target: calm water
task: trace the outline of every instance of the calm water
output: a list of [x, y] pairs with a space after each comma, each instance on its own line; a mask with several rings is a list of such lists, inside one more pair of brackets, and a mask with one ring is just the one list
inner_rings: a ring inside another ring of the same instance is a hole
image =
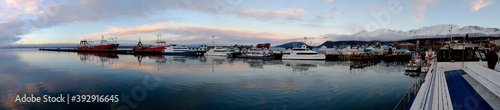
[[[363, 68], [350, 68], [351, 62], [307, 61], [285, 61], [275, 60], [271, 61], [200, 57], [155, 56], [114, 55], [62, 52], [40, 51], [34, 49], [0, 49], [0, 110], [21, 109], [53, 109], [57, 110], [72, 109], [162, 109], [192, 109], [196, 110], [207, 109], [214, 109], [218, 110], [225, 109], [251, 110], [256, 109], [270, 110], [339, 109], [393, 109], [416, 79], [408, 76], [404, 75], [404, 66], [385, 63], [379, 63], [375, 65]], [[65, 94], [74, 95], [119, 95], [120, 103], [25, 103], [15, 102], [16, 95], [32, 94], [36, 96]]]

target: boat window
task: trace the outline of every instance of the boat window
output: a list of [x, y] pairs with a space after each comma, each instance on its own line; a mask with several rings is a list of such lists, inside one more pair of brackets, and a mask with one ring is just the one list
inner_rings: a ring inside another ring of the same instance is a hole
[[188, 51], [186, 50], [172, 50], [175, 51]]
[[173, 48], [176, 49], [188, 49], [186, 48]]
[[295, 51], [304, 51], [308, 49], [306, 49], [292, 49]]
[[227, 52], [227, 50], [214, 50], [214, 52]]
[[475, 51], [475, 57], [479, 59], [482, 59], [481, 54], [480, 56], [479, 51]]
[[316, 55], [318, 53], [297, 53], [297, 55]]
[[438, 61], [442, 62], [457, 61], [473, 61], [486, 60], [484, 54], [484, 50], [476, 50], [470, 49], [467, 49], [463, 50], [440, 50], [438, 53], [437, 58], [438, 56]]

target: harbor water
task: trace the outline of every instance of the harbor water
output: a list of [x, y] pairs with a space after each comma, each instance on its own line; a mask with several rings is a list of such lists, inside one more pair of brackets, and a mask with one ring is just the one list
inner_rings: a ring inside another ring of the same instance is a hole
[[[247, 59], [216, 57], [208, 57], [198, 56], [194, 57], [151, 55], [126, 55], [44, 51], [39, 51], [35, 49], [0, 49], [0, 98], [0, 110], [29, 109], [41, 109], [64, 110], [68, 109], [121, 110], [151, 110], [179, 109], [196, 110], [223, 110], [227, 109], [244, 110], [299, 110], [310, 109], [314, 110], [349, 109], [363, 110], [372, 109], [393, 109], [416, 81], [418, 77], [405, 75], [404, 63], [390, 63], [378, 62], [364, 67], [352, 66], [358, 62], [344, 61], [272, 60]], [[94, 102], [36, 103], [16, 102], [16, 97], [23, 94], [38, 96], [48, 95], [57, 96], [61, 94], [66, 95], [118, 95], [119, 102]]]

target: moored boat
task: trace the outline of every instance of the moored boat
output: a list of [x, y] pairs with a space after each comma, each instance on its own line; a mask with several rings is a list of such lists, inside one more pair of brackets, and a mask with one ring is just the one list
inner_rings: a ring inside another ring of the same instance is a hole
[[168, 46], [165, 49], [162, 53], [164, 55], [172, 55], [189, 56], [194, 56], [198, 54], [194, 51], [189, 50], [189, 48], [187, 46], [183, 45], [172, 44]]
[[250, 49], [246, 52], [245, 52], [242, 54], [237, 57], [246, 58], [254, 58], [261, 59], [272, 58], [272, 54], [270, 50], [266, 48], [252, 48]]
[[419, 54], [417, 52], [416, 54], [412, 56], [412, 58], [409, 62], [409, 63], [405, 65], [405, 71], [410, 72], [419, 72], [421, 71], [422, 61], [420, 58]]
[[225, 48], [219, 47], [215, 47], [211, 49], [205, 53], [204, 52], [204, 56], [218, 56], [227, 57], [229, 54], [234, 53]]
[[[165, 43], [166, 45], [165, 41], [162, 41], [158, 38], [156, 42], [156, 45], [144, 46], [141, 41], [139, 37], [139, 41], [136, 47], [133, 48], [134, 51], [149, 51], [162, 52], [165, 48]], [[160, 36], [159, 34], [158, 37]]]
[[302, 47], [300, 48], [294, 48], [289, 52], [291, 53], [283, 54], [282, 59], [295, 60], [325, 60], [326, 58], [327, 57], [323, 54], [319, 54], [318, 52], [311, 50], [308, 49], [306, 45], [302, 45]]
[[117, 42], [112, 43], [107, 40], [106, 41], [102, 35], [102, 40], [101, 38], [100, 44], [96, 45], [94, 45], [92, 41], [88, 41], [84, 39], [85, 40], [80, 41], [80, 43], [77, 47], [78, 50], [116, 50], [118, 47], [120, 45], [115, 43]]

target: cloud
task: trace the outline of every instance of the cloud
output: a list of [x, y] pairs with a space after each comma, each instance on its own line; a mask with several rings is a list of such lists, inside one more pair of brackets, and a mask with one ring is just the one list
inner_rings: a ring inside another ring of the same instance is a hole
[[438, 0], [411, 0], [412, 2], [413, 11], [414, 15], [412, 16], [411, 17], [412, 20], [419, 22], [423, 20], [424, 20], [425, 16], [428, 6], [429, 5], [436, 2]]
[[238, 10], [234, 13], [237, 15], [243, 17], [251, 17], [264, 20], [280, 18], [282, 18], [290, 20], [300, 20], [306, 12], [304, 9], [298, 8], [288, 8], [286, 9], [278, 10], [260, 9], [244, 9]]
[[473, 11], [478, 11], [482, 8], [483, 8], [492, 4], [494, 2], [491, 0], [472, 0], [471, 3], [472, 1], [472, 5], [470, 10]]
[[169, 35], [171, 36], [164, 36], [166, 41], [173, 42], [179, 42], [202, 43], [211, 43], [209, 42], [212, 38], [209, 36], [216, 36], [217, 42], [223, 42], [227, 44], [241, 43], [245, 44], [259, 42], [280, 42], [294, 40], [298, 38], [303, 38], [302, 36], [298, 35], [256, 30], [251, 30], [231, 28], [220, 27], [216, 27], [197, 25], [177, 23], [159, 23], [155, 24], [148, 24], [140, 26], [134, 27], [110, 27], [107, 31], [89, 34], [81, 37], [86, 38], [94, 38], [102, 35], [107, 36], [122, 36], [120, 37], [131, 36], [147, 33], [160, 33]]
[[332, 8], [327, 10], [325, 10], [321, 13], [320, 13], [315, 16], [316, 20], [323, 21], [325, 19], [332, 19], [336, 17], [341, 15], [341, 13], [337, 11], [337, 8], [335, 7]]
[[326, 0], [327, 3], [333, 3], [335, 1], [333, 0]]
[[162, 11], [177, 10], [186, 10], [213, 14], [221, 16], [224, 15], [232, 15], [240, 17], [251, 18], [262, 20], [273, 20], [277, 19], [294, 20], [299, 20], [306, 12], [305, 10], [298, 8], [274, 9], [247, 9], [240, 6], [242, 0], [205, 0], [201, 1], [197, 0], [151, 0], [147, 1], [127, 0], [112, 1], [94, 0], [81, 0], [77, 1], [63, 0], [6, 0], [0, 2], [0, 39], [0, 43], [9, 43], [19, 41], [22, 35], [28, 34], [40, 29], [47, 28], [64, 24], [73, 23], [106, 20], [123, 17], [131, 18], [132, 17], [147, 18]]

